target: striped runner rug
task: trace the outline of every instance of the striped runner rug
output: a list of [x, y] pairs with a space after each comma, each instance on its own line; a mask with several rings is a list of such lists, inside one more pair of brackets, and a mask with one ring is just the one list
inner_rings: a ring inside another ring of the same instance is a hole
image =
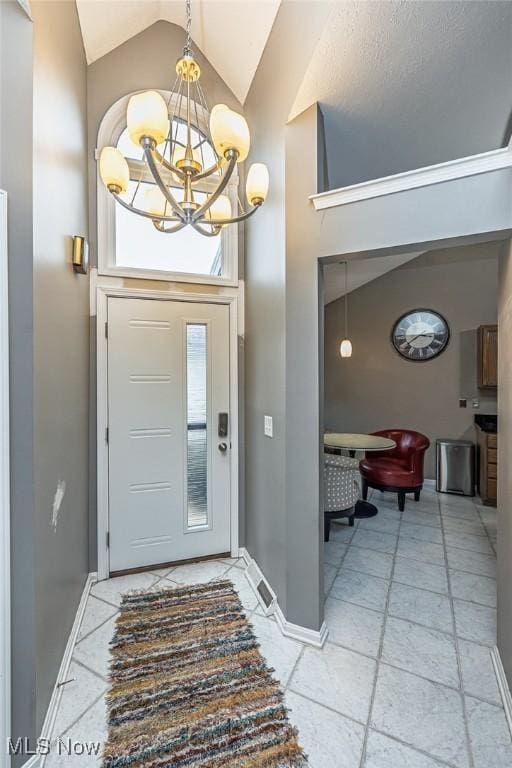
[[191, 586], [124, 596], [111, 645], [111, 688], [107, 696], [109, 733], [103, 756], [103, 768], [304, 768], [308, 763], [298, 742], [296, 730], [289, 723], [281, 689], [261, 655], [257, 641], [231, 582], [224, 580]]

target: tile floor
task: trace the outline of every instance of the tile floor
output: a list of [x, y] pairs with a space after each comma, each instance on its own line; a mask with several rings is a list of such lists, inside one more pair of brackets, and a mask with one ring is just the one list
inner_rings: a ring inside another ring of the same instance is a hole
[[91, 591], [69, 675], [73, 680], [65, 685], [54, 731], [67, 747], [60, 755], [55, 747], [46, 761], [46, 768], [93, 766], [100, 764], [94, 754], [66, 754], [72, 745], [105, 740], [106, 732], [104, 695], [107, 689], [108, 648], [121, 595], [126, 590], [188, 584], [227, 576], [233, 581], [261, 643], [262, 650], [286, 691], [286, 699], [313, 768], [511, 768], [512, 744], [490, 658], [490, 648], [495, 642], [496, 606], [495, 572], [496, 512], [471, 501], [426, 490], [418, 504], [408, 500], [404, 514], [399, 513], [393, 496], [374, 494], [380, 512], [376, 518], [360, 521], [352, 529], [343, 523], [333, 524], [331, 540], [325, 547], [326, 619], [331, 632], [324, 648], [319, 651], [282, 636], [274, 620], [264, 616], [244, 576], [242, 561], [226, 560], [190, 565], [97, 583]]

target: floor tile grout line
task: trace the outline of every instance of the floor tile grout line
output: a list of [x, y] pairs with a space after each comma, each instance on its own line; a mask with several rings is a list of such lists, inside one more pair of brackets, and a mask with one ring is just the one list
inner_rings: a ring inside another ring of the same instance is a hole
[[[113, 607], [117, 610], [119, 610], [119, 604], [112, 603], [104, 598], [99, 596], [95, 594], [91, 591], [91, 596], [107, 605], [111, 607]], [[99, 583], [101, 582], [96, 582]]]
[[372, 728], [371, 730], [403, 746], [428, 758], [444, 768], [461, 768], [453, 763], [434, 756], [430, 753], [424, 750], [405, 742], [398, 738], [377, 728]]
[[70, 730], [75, 727], [90, 710], [101, 700], [105, 698], [106, 691], [105, 691], [100, 695], [81, 713], [79, 717], [74, 720], [61, 734], [56, 734], [51, 738], [58, 738], [64, 736], [69, 733]]
[[[445, 598], [450, 601], [450, 596], [446, 593], [436, 592], [407, 584], [397, 581], [376, 576], [363, 571], [356, 571], [345, 566], [347, 570], [352, 570], [357, 573], [384, 581], [390, 582], [391, 587], [395, 584], [423, 592], [435, 596]], [[390, 613], [390, 617], [406, 621], [417, 626], [434, 630], [448, 636], [455, 636], [451, 632], [429, 625], [408, 617], [407, 618], [394, 613]], [[355, 601], [346, 596], [340, 597], [332, 593], [328, 599], [333, 599], [339, 602], [343, 602], [363, 608], [367, 610], [382, 614], [383, 611]], [[454, 597], [453, 600], [475, 606], [492, 610], [496, 610], [496, 606], [490, 606], [486, 604], [457, 597]], [[484, 647], [493, 647], [493, 646], [462, 635], [457, 635], [462, 639]]]
[[[399, 584], [436, 595], [448, 597], [448, 592], [441, 592], [425, 587], [421, 587], [407, 583], [394, 577], [393, 582]], [[488, 579], [495, 582], [497, 581], [493, 577], [462, 570], [458, 568], [449, 568], [449, 570], [459, 573], [462, 573], [484, 579]], [[344, 564], [344, 568], [353, 571], [378, 578], [384, 579], [387, 577], [377, 576], [354, 566]], [[455, 599], [484, 607], [496, 608], [496, 606], [455, 596]], [[440, 565], [423, 561], [414, 560], [413, 562], [419, 562], [441, 568], [446, 571], [446, 565]], [[404, 559], [408, 560], [411, 558], [404, 558], [398, 554], [399, 559]], [[348, 549], [355, 545], [349, 545]], [[380, 554], [390, 554], [381, 552]]]
[[475, 502], [473, 502], [479, 519], [485, 531], [485, 534], [492, 549], [495, 557], [497, 556], [496, 549], [490, 536], [486, 525], [481, 514], [479, 507]]
[[366, 758], [369, 734], [371, 726], [374, 705], [383, 652], [385, 635], [387, 623], [392, 581], [395, 567], [399, 540], [399, 535], [403, 519], [403, 510], [400, 517], [391, 571], [383, 614], [384, 614], [381, 631], [379, 646], [377, 653], [376, 666], [369, 706], [360, 761], [359, 768], [364, 768], [366, 762]]
[[[463, 688], [457, 687], [441, 681], [400, 666], [387, 660], [380, 659], [381, 663], [397, 671], [404, 672], [409, 675], [433, 684], [436, 686], [450, 690], [455, 693], [464, 693], [482, 702], [494, 705], [500, 707], [496, 702], [482, 697], [477, 694], [471, 693]], [[336, 641], [328, 640], [326, 644], [345, 650], [349, 652], [363, 657], [374, 662], [378, 661], [377, 655], [373, 656], [345, 645]], [[481, 646], [486, 649], [490, 651], [490, 646]]]
[[299, 663], [303, 656], [306, 648], [305, 644], [301, 643], [301, 648], [297, 658], [288, 677], [287, 683], [283, 685], [284, 692], [290, 690], [291, 683], [294, 675]]
[[[390, 734], [372, 726], [370, 730], [391, 740], [415, 752], [435, 761], [444, 768], [461, 768], [453, 763], [445, 761], [433, 755]], [[304, 699], [319, 707], [347, 720], [359, 726], [365, 727], [365, 723], [357, 719], [352, 716], [334, 708], [328, 705], [324, 704], [302, 692], [295, 690], [290, 684], [287, 688], [287, 690], [300, 698]], [[289, 709], [293, 714], [293, 708]]]
[[93, 674], [96, 677], [106, 684], [108, 684], [108, 679], [103, 676], [92, 668], [76, 657], [74, 655], [74, 649], [72, 654], [71, 661], [84, 669], [88, 672]]
[[[119, 613], [119, 609], [116, 609], [113, 614], [94, 627], [93, 629], [86, 634], [75, 641], [74, 648], [78, 647], [83, 641], [87, 639], [98, 630], [115, 617]], [[115, 607], [109, 603], [103, 603], [113, 608]], [[87, 600], [86, 609], [88, 604], [89, 600]], [[84, 615], [85, 617], [85, 610]]]
[[[454, 601], [452, 590], [450, 570], [449, 565], [447, 543], [445, 535], [444, 523], [441, 515], [441, 522], [443, 537], [443, 543], [448, 583], [449, 596], [451, 613], [454, 632], [454, 641], [456, 660], [461, 691], [460, 692], [460, 698], [465, 732], [466, 750], [470, 768], [474, 768], [474, 761], [471, 744], [467, 714], [465, 696], [463, 691], [464, 683], [462, 666], [457, 629]], [[439, 498], [438, 503], [440, 504]]]
[[[354, 529], [349, 541], [345, 546], [343, 554], [339, 565], [337, 568], [336, 573], [329, 589], [326, 594], [324, 588], [324, 605], [331, 592], [335, 582], [338, 577], [352, 540], [358, 527], [357, 521], [353, 521], [355, 522]], [[324, 563], [325, 566], [325, 560]]]

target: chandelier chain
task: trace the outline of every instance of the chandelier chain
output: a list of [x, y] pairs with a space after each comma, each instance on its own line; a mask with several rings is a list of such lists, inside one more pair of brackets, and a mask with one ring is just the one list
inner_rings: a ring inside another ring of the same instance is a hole
[[191, 42], [191, 26], [192, 22], [191, 13], [191, 0], [186, 0], [186, 36], [185, 55], [190, 55], [192, 51]]

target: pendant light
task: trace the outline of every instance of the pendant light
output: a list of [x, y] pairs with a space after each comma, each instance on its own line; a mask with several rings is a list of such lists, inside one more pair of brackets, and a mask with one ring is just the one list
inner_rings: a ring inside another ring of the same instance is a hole
[[345, 334], [340, 346], [340, 356], [343, 358], [347, 358], [352, 356], [352, 344], [348, 336], [348, 264], [345, 260], [344, 264], [345, 276], [345, 289], [344, 298], [345, 320]]

